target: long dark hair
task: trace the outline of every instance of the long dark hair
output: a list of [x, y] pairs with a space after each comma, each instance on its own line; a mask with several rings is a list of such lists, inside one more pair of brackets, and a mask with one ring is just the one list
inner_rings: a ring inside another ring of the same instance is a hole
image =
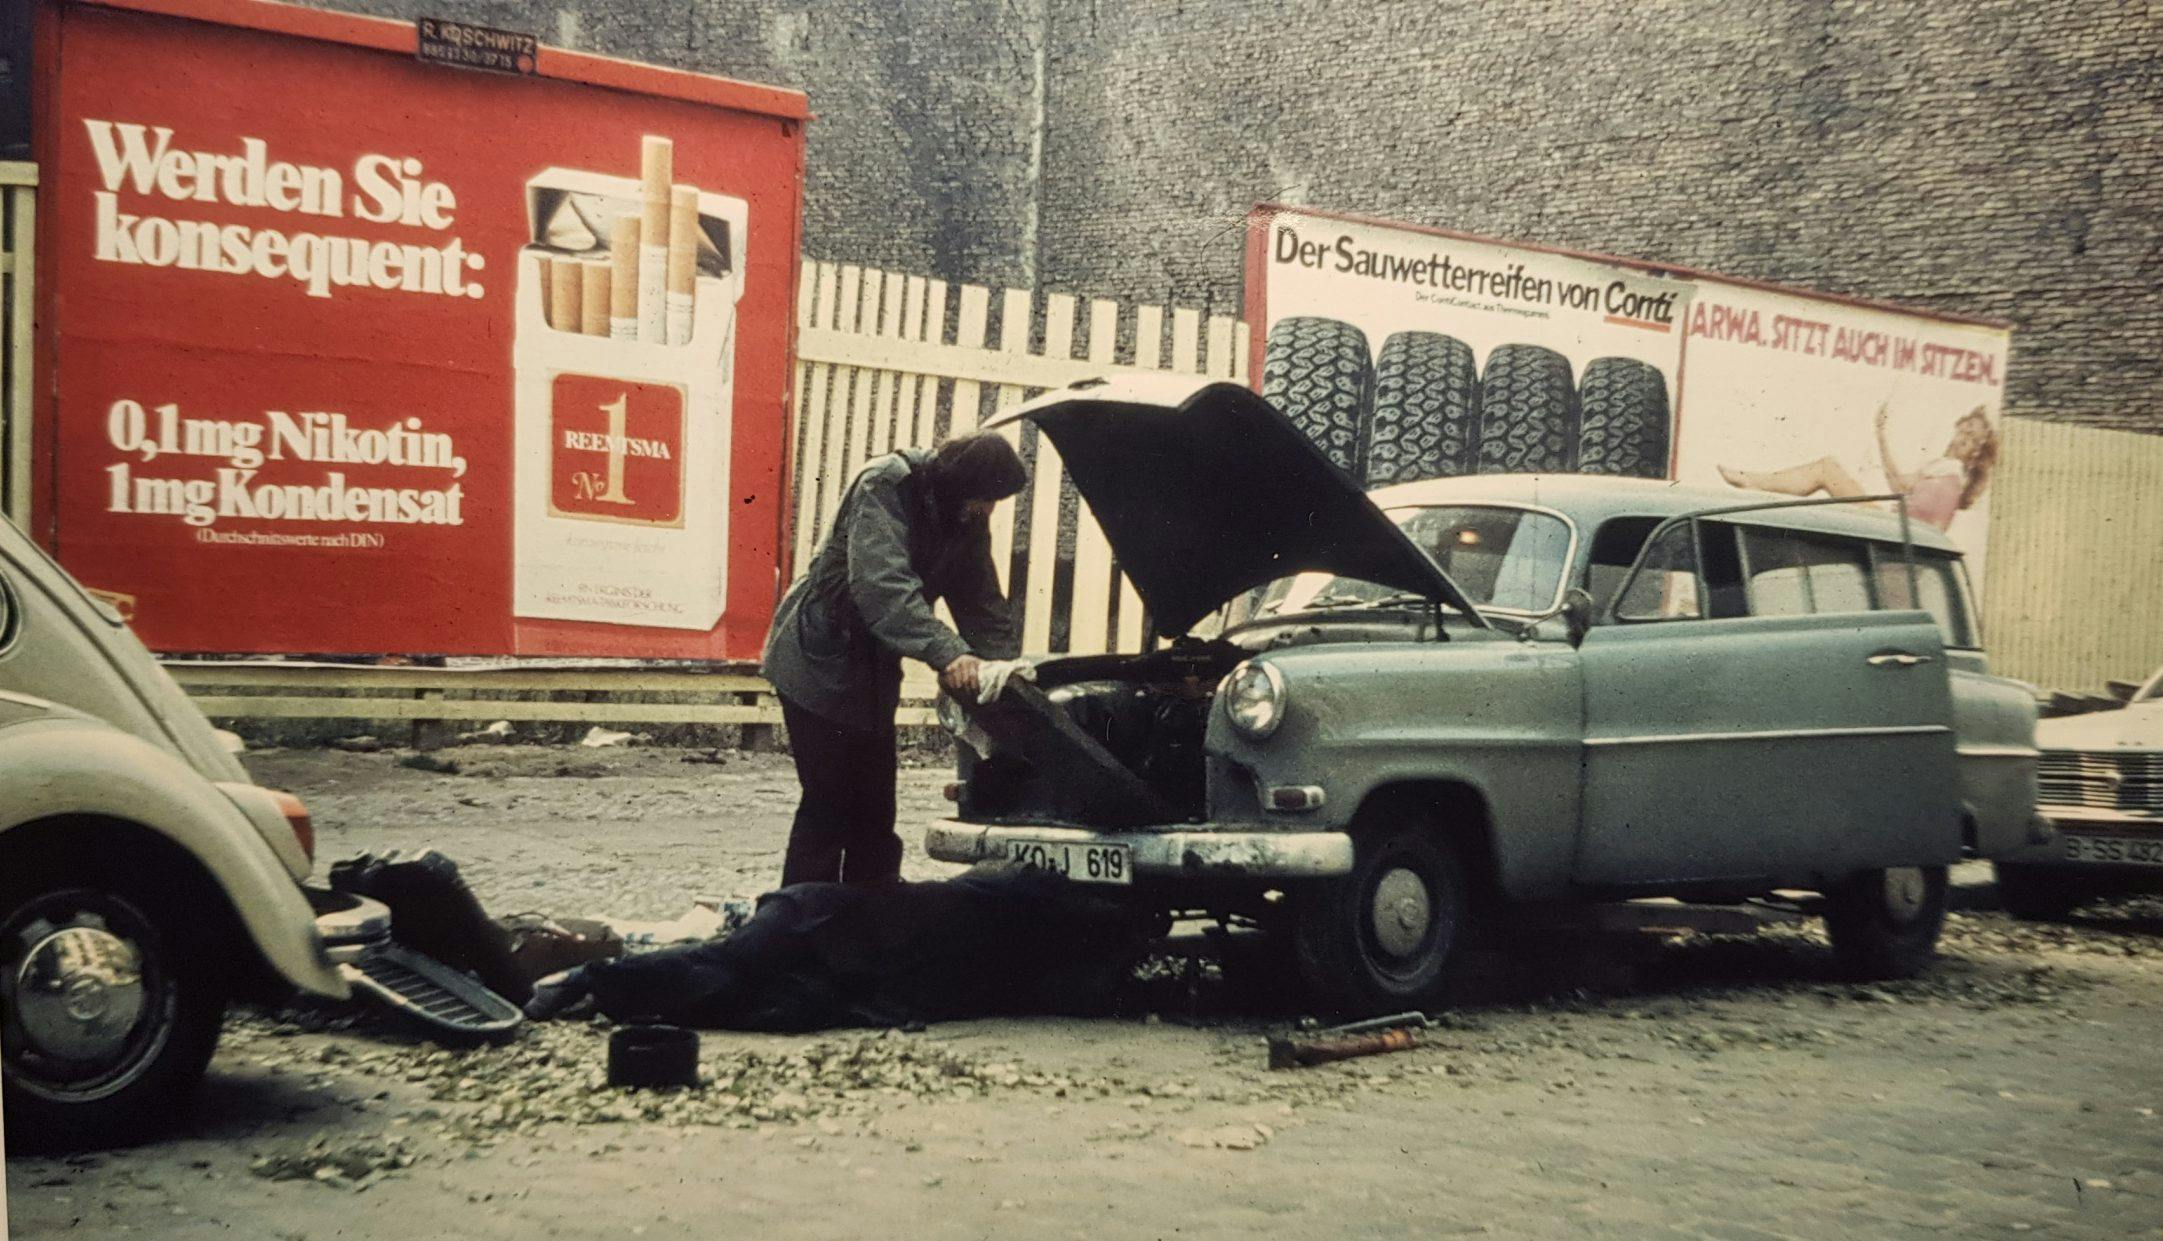
[[1991, 424], [1984, 407], [1979, 406], [1955, 423], [1955, 444], [1947, 446], [1949, 454], [1958, 441], [1961, 430], [1973, 430], [1972, 441], [1964, 457], [1960, 458], [1964, 474], [1963, 489], [1957, 505], [1958, 510], [1966, 510], [1973, 505], [1987, 487], [1999, 454], [1999, 445], [1997, 431]]
[[930, 461], [922, 469], [941, 510], [957, 514], [964, 504], [973, 501], [1000, 500], [1018, 494], [1027, 481], [1027, 471], [1013, 446], [997, 432], [976, 432], [948, 439], [937, 446]]

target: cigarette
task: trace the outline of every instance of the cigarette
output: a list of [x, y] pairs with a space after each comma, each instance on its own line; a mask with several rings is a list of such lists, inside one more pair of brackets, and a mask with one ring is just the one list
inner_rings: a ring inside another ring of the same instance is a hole
[[544, 319], [552, 328], [554, 324], [551, 285], [552, 262], [550, 256], [545, 253], [539, 253], [535, 255], [539, 289], [540, 303]]
[[548, 262], [550, 273], [548, 281], [550, 300], [549, 323], [558, 330], [575, 332], [580, 329], [582, 309], [582, 279], [581, 262], [577, 257], [551, 256]]
[[693, 328], [695, 280], [698, 250], [698, 191], [694, 186], [676, 185], [672, 191], [668, 243], [666, 322], [668, 342], [673, 345], [689, 344]]
[[613, 285], [612, 264], [610, 258], [589, 256], [582, 261], [582, 296], [581, 331], [587, 335], [608, 337], [612, 332], [611, 317]]
[[669, 138], [647, 135], [642, 143], [642, 225], [638, 279], [638, 339], [647, 343], [665, 343], [667, 338], [666, 281], [669, 256], [670, 204], [673, 167], [673, 143]]
[[626, 215], [615, 219], [612, 228], [610, 254], [611, 277], [610, 320], [610, 335], [614, 340], [639, 340], [639, 295], [641, 222], [636, 216]]

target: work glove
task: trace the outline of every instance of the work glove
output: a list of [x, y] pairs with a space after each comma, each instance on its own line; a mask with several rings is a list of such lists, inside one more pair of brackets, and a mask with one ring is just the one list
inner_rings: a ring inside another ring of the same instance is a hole
[[978, 703], [989, 703], [997, 700], [1011, 680], [1016, 678], [1033, 682], [1035, 678], [1034, 662], [1024, 659], [1011, 660], [986, 661], [980, 666]]

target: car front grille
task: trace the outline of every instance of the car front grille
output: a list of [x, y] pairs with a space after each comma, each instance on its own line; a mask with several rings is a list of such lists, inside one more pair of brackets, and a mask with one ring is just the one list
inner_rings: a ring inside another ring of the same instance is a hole
[[2163, 815], [2163, 751], [2096, 752], [2092, 751], [2046, 751], [2040, 756], [2038, 801], [2045, 805], [2091, 808]]

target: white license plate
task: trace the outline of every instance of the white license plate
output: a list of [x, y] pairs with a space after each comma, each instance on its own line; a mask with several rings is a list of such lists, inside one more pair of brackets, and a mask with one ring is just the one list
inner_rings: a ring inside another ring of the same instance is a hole
[[1048, 841], [1015, 840], [1007, 842], [1006, 857], [1025, 866], [1046, 870], [1078, 882], [1127, 885], [1133, 883], [1133, 872], [1129, 847], [1122, 845], [1084, 844]]
[[2071, 862], [2163, 866], [2163, 838], [2104, 836], [2090, 836], [2062, 834], [2065, 860]]

